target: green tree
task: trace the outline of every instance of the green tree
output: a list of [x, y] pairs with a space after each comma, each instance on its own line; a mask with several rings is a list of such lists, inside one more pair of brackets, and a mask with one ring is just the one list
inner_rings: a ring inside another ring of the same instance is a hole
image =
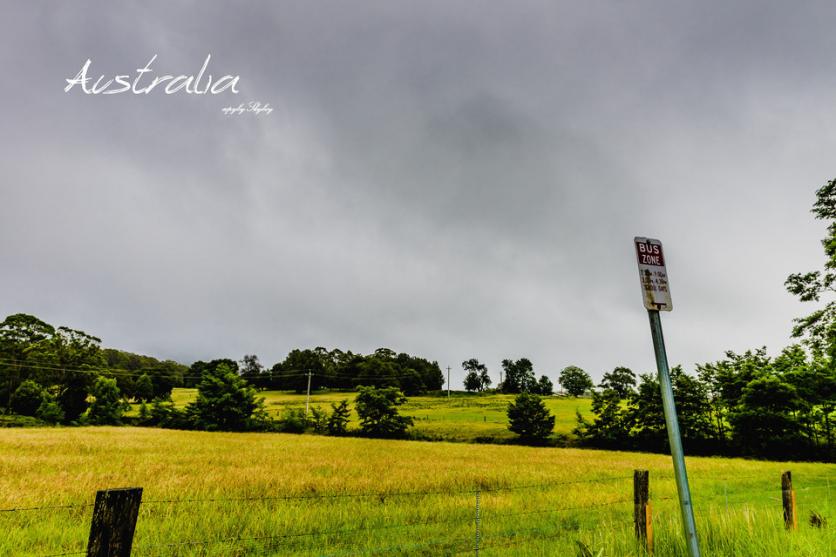
[[792, 413], [799, 407], [800, 400], [794, 387], [775, 376], [763, 376], [750, 381], [744, 389], [739, 405], [730, 415], [735, 443], [748, 453], [765, 456], [778, 456], [797, 450], [800, 444], [798, 424]]
[[130, 406], [123, 400], [115, 379], [99, 376], [92, 385], [91, 393], [94, 399], [90, 406], [88, 415], [91, 422], [100, 425], [117, 425], [121, 423], [121, 418], [124, 413]]
[[554, 390], [554, 386], [552, 382], [546, 375], [542, 375], [537, 382], [534, 390], [536, 395], [537, 394], [544, 396], [548, 396], [553, 394]]
[[358, 375], [356, 379], [358, 385], [369, 385], [381, 387], [389, 387], [398, 388], [400, 382], [398, 366], [393, 356], [390, 356], [391, 351], [384, 349], [378, 349], [375, 354], [366, 357], [363, 362], [359, 364]]
[[38, 380], [39, 383], [46, 383], [41, 377], [40, 369], [32, 366], [48, 364], [41, 356], [45, 345], [49, 344], [55, 333], [54, 327], [32, 315], [24, 314], [14, 314], [7, 317], [0, 325], [0, 355], [2, 359], [0, 363], [0, 396], [3, 404], [11, 410], [11, 397], [22, 381], [29, 379]]
[[152, 402], [150, 413], [150, 423], [158, 425], [163, 428], [188, 429], [195, 425], [189, 423], [185, 412], [178, 410], [171, 399], [156, 398]]
[[350, 410], [348, 400], [343, 400], [338, 403], [331, 403], [331, 413], [328, 419], [327, 428], [329, 435], [343, 435], [347, 433], [347, 429], [350, 418]]
[[727, 426], [731, 412], [738, 406], [745, 386], [755, 378], [773, 373], [772, 363], [766, 352], [766, 348], [762, 347], [754, 351], [749, 350], [741, 355], [727, 350], [725, 359], [713, 363], [709, 363], [697, 366], [697, 375], [706, 388], [709, 405], [709, 412], [715, 438], [723, 442], [729, 435]]
[[519, 435], [521, 441], [532, 444], [537, 444], [545, 442], [553, 432], [555, 422], [555, 418], [546, 407], [543, 401], [538, 395], [530, 393], [521, 393], [516, 396], [514, 401], [509, 403], [507, 411], [509, 422], [509, 429]]
[[309, 421], [304, 409], [300, 408], [288, 408], [282, 415], [280, 422], [280, 431], [287, 433], [303, 433], [308, 429]]
[[623, 404], [619, 394], [611, 389], [608, 389], [600, 392], [592, 391], [592, 412], [595, 417], [590, 423], [580, 413], [576, 411], [577, 425], [573, 432], [584, 443], [607, 448], [625, 448], [630, 446], [630, 438], [632, 426], [632, 416]]
[[197, 427], [208, 430], [239, 431], [256, 428], [259, 415], [263, 410], [263, 399], [256, 399], [256, 390], [243, 379], [226, 363], [222, 363], [213, 368], [205, 370], [198, 386], [198, 398], [187, 406], [187, 412], [194, 420]]
[[36, 416], [38, 409], [47, 397], [46, 393], [41, 385], [31, 380], [27, 380], [22, 382], [12, 395], [11, 402], [11, 410], [17, 414], [27, 416]]
[[144, 402], [149, 402], [155, 398], [153, 384], [151, 378], [144, 372], [136, 381], [134, 385], [134, 396], [137, 401]]
[[63, 411], [58, 403], [50, 396], [49, 396], [43, 400], [36, 413], [36, 415], [39, 419], [52, 424], [56, 424], [61, 422], [65, 419]]
[[302, 393], [306, 391], [308, 383], [308, 372], [312, 374], [311, 389], [315, 390], [324, 386], [323, 379], [327, 374], [327, 368], [328, 360], [320, 350], [305, 349], [305, 350], [293, 349], [286, 357], [284, 361], [276, 364], [272, 367], [273, 381], [276, 388], [282, 390], [293, 390], [298, 393]]
[[360, 386], [358, 390], [358, 394], [355, 401], [356, 410], [360, 419], [361, 430], [364, 434], [375, 437], [399, 437], [404, 435], [408, 427], [414, 424], [411, 417], [401, 416], [396, 408], [406, 402], [406, 398], [401, 391], [393, 387], [381, 388]]
[[256, 354], [244, 355], [239, 366], [239, 373], [247, 382], [258, 389], [268, 388], [264, 366], [260, 362]]
[[462, 362], [462, 367], [466, 374], [464, 382], [465, 389], [471, 392], [476, 391], [481, 392], [490, 386], [491, 380], [488, 374], [486, 366], [474, 358]]
[[822, 307], [805, 317], [796, 319], [793, 336], [802, 337], [815, 354], [825, 354], [832, 358], [836, 355], [836, 301], [832, 300], [836, 287], [836, 178], [823, 186], [816, 192], [816, 201], [812, 210], [815, 218], [828, 222], [827, 236], [822, 242], [826, 259], [823, 271], [818, 270], [810, 272], [790, 274], [785, 283], [787, 290], [804, 302], [820, 302], [823, 296], [827, 296], [829, 301]]
[[465, 376], [464, 381], [464, 386], [466, 391], [471, 392], [476, 392], [481, 391], [482, 385], [481, 380], [477, 372], [473, 371], [469, 371]]
[[488, 372], [487, 367], [479, 372], [479, 375], [482, 386], [482, 390], [485, 390], [491, 387], [492, 381]]
[[[714, 433], [711, 422], [711, 410], [708, 394], [707, 385], [697, 378], [685, 373], [679, 365], [670, 370], [670, 375], [681, 437], [686, 450], [690, 452], [710, 452], [713, 448]], [[646, 374], [641, 376], [638, 388], [629, 395], [626, 411], [629, 417], [627, 421], [632, 429], [633, 444], [637, 448], [654, 451], [668, 451], [667, 431], [659, 381], [655, 375]]]
[[634, 372], [628, 368], [624, 367], [615, 367], [612, 372], [605, 373], [599, 386], [603, 390], [609, 389], [614, 391], [622, 398], [626, 398], [636, 385], [636, 376]]
[[526, 358], [521, 358], [515, 361], [510, 359], [504, 359], [501, 364], [504, 370], [505, 376], [500, 386], [500, 390], [504, 393], [513, 393], [529, 392], [533, 390], [536, 384], [536, 380], [532, 362]]
[[562, 370], [559, 376], [559, 383], [569, 395], [577, 397], [583, 395], [587, 390], [591, 389], [594, 385], [590, 376], [582, 369], [576, 366], [568, 366]]
[[105, 364], [100, 345], [100, 339], [84, 332], [66, 327], [59, 327], [43, 354], [49, 358], [56, 370], [51, 383], [57, 385], [59, 390], [57, 399], [65, 415], [65, 419], [72, 422], [78, 419], [88, 406], [87, 400], [94, 381]]

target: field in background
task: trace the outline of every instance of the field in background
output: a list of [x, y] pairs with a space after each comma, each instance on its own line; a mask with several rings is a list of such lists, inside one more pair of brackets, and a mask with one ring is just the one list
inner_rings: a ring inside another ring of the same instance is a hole
[[[144, 487], [133, 556], [159, 555], [433, 555], [472, 554], [476, 539], [476, 495], [479, 491], [480, 555], [575, 555], [577, 540], [604, 556], [638, 555], [632, 524], [632, 470], [650, 469], [657, 556], [684, 555], [670, 458], [663, 455], [553, 448], [340, 438], [309, 435], [189, 432], [143, 428], [86, 427], [0, 430], [0, 555], [84, 554], [93, 499], [97, 489], [132, 486]], [[718, 458], [688, 458], [698, 526], [705, 555], [774, 556], [833, 556], [836, 527], [830, 484], [836, 476], [836, 465], [765, 462]], [[791, 468], [800, 512], [799, 530], [790, 534], [784, 531], [781, 509], [780, 474]], [[807, 519], [813, 510], [830, 519], [825, 529], [812, 528]]]
[[[444, 396], [420, 396], [408, 397], [408, 402], [400, 408], [400, 413], [415, 417], [414, 432], [421, 436], [454, 441], [475, 441], [481, 439], [510, 439], [516, 436], [507, 429], [507, 404], [514, 399], [514, 395], [468, 395], [454, 393], [449, 399]], [[545, 397], [546, 405], [556, 417], [555, 432], [569, 435], [576, 424], [576, 410], [590, 418], [591, 401], [587, 398]], [[306, 396], [288, 392], [264, 391], [258, 395], [265, 398], [265, 403], [272, 416], [280, 417], [288, 408], [304, 408]], [[329, 392], [311, 394], [311, 404], [330, 412], [330, 403], [347, 399], [352, 403], [357, 394], [353, 392]], [[196, 397], [197, 389], [175, 389], [171, 396], [177, 406], [184, 406]], [[352, 427], [358, 427], [356, 412], [352, 412]]]

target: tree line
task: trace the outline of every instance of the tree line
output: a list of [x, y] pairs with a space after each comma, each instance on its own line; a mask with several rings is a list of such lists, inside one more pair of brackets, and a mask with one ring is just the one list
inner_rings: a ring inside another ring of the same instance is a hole
[[[261, 364], [256, 355], [246, 355], [240, 363], [230, 360], [223, 360], [232, 370], [238, 373], [257, 389], [268, 390], [290, 390], [300, 393], [307, 391], [309, 376], [312, 390], [325, 389], [338, 389], [349, 390], [361, 386], [395, 387], [410, 396], [435, 391], [440, 391], [445, 383], [444, 376], [437, 362], [404, 353], [399, 353], [387, 348], [380, 348], [371, 354], [365, 355], [337, 349], [329, 350], [323, 347], [311, 349], [295, 349], [290, 351], [284, 360], [268, 368]], [[190, 367], [190, 375], [194, 378], [199, 378], [208, 364], [199, 360]], [[186, 381], [186, 386], [193, 386], [197, 383]]]
[[[784, 287], [803, 302], [821, 302], [824, 297], [830, 300], [822, 307], [796, 320], [791, 334], [802, 342], [783, 349], [778, 356], [770, 359], [764, 347], [738, 354], [729, 350], [721, 360], [696, 366], [695, 375], [687, 375], [679, 366], [670, 372], [684, 448], [691, 453], [714, 454], [718, 453], [777, 458], [807, 458], [830, 461], [836, 458], [833, 421], [836, 410], [836, 302], [832, 299], [836, 286], [836, 180], [831, 180], [817, 191], [812, 211], [816, 219], [827, 222], [827, 236], [822, 240], [825, 256], [824, 269], [788, 275]], [[583, 443], [602, 447], [661, 451], [668, 449], [658, 381], [653, 373], [638, 377], [621, 368], [617, 384], [603, 383], [593, 395], [593, 421], [588, 421], [579, 415], [575, 433]]]
[[[228, 427], [231, 422], [220, 410], [217, 419], [210, 419], [200, 392], [211, 392], [211, 382], [221, 378], [228, 383], [229, 374], [237, 378], [227, 395], [239, 401], [254, 428], [259, 428], [258, 406], [251, 402], [245, 388], [305, 391], [310, 384], [311, 389], [357, 389], [362, 386], [389, 387], [409, 395], [439, 391], [445, 382], [439, 364], [419, 357], [382, 348], [369, 355], [322, 348], [292, 350], [285, 359], [269, 368], [262, 366], [256, 355], [246, 355], [240, 362], [230, 359], [194, 362], [191, 366], [109, 348], [102, 348], [100, 339], [82, 331], [63, 326], [55, 327], [32, 315], [14, 313], [0, 322], [0, 406], [9, 414], [33, 417], [49, 423], [120, 423], [129, 401], [153, 404], [157, 416], [146, 421], [195, 427], [201, 423], [209, 429]], [[198, 404], [190, 408], [187, 416], [176, 415], [170, 396], [174, 387], [198, 387]], [[245, 425], [235, 418], [236, 429]]]
[[[836, 406], [836, 379], [829, 360], [810, 356], [800, 345], [785, 348], [776, 358], [770, 358], [764, 348], [739, 354], [730, 351], [719, 361], [696, 366], [696, 375], [689, 375], [679, 366], [671, 369], [671, 379], [684, 448], [690, 454], [725, 454], [786, 459], [793, 458], [832, 459], [834, 455], [833, 411]], [[580, 443], [602, 448], [664, 452], [668, 450], [667, 434], [658, 379], [654, 373], [637, 376], [625, 368], [619, 368], [619, 382], [602, 382], [592, 395], [592, 421], [578, 414], [574, 432]]]

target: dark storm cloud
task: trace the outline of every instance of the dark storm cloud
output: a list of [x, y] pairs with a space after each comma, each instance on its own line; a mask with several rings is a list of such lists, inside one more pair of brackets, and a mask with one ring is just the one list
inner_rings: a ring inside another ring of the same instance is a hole
[[[234, 7], [203, 2], [102, 5], [30, 3], [11, 8], [3, 21], [4, 131], [0, 144], [3, 178], [0, 204], [3, 312], [26, 311], [102, 335], [106, 344], [183, 360], [257, 352], [269, 364], [295, 346], [327, 345], [369, 351], [381, 346], [418, 353], [452, 366], [473, 355], [486, 361], [496, 375], [500, 358], [529, 356], [540, 372], [554, 373], [573, 362], [596, 375], [618, 364], [646, 371], [653, 363], [630, 240], [635, 234], [659, 237], [666, 243], [675, 311], [666, 317], [671, 360], [688, 364], [720, 357], [723, 350], [787, 344], [791, 318], [807, 310], [782, 291], [786, 274], [818, 266], [823, 228], [808, 215], [815, 188], [832, 176], [836, 38], [828, 27], [836, 11], [827, 3], [474, 3], [250, 3]], [[240, 74], [240, 95], [87, 95], [62, 88], [89, 57], [93, 76], [132, 73], [156, 54], [154, 74], [195, 74], [209, 52], [213, 74]], [[272, 115], [224, 117], [221, 107], [250, 100], [272, 103]]]

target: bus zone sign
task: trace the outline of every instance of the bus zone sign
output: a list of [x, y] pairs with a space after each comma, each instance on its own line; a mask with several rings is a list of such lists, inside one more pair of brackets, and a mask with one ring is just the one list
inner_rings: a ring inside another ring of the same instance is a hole
[[645, 308], [651, 310], [672, 311], [672, 304], [662, 245], [659, 240], [635, 236], [634, 240], [637, 258], [643, 299]]

